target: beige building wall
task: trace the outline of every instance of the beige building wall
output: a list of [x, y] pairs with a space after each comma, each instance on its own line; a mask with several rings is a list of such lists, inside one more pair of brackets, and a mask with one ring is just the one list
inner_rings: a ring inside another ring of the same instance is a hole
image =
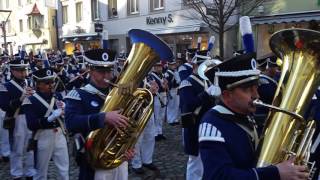
[[[19, 45], [25, 45], [28, 53], [31, 50], [36, 51], [34, 50], [41, 49], [41, 50], [48, 49], [57, 49], [57, 44], [56, 21], [55, 19], [56, 13], [55, 9], [49, 8], [45, 6], [45, 0], [32, 0], [28, 1], [22, 0], [20, 5], [18, 1], [9, 1], [9, 2], [9, 6], [6, 4], [8, 1], [4, 0], [0, 0], [0, 6], [4, 9], [12, 10], [9, 20], [10, 21], [7, 25], [10, 29], [7, 34], [7, 40], [10, 44], [9, 47], [12, 48], [13, 53], [16, 53]], [[34, 25], [29, 28], [28, 21], [28, 16], [32, 11], [35, 4], [42, 16], [42, 26], [39, 28], [34, 28]], [[1, 38], [0, 43], [3, 44], [3, 38]]]

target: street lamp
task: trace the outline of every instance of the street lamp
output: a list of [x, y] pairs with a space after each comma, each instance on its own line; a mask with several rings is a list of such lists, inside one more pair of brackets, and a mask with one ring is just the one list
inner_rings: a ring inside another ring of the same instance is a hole
[[4, 40], [4, 44], [5, 52], [8, 53], [7, 45], [6, 34], [6, 24], [10, 16], [12, 11], [10, 10], [0, 10], [0, 28], [1, 28]]

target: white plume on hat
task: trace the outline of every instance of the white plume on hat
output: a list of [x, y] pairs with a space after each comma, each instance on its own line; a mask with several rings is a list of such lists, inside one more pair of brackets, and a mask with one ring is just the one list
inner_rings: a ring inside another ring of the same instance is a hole
[[246, 53], [254, 52], [254, 42], [253, 37], [251, 24], [250, 19], [248, 16], [242, 16], [241, 18], [240, 16], [239, 22], [240, 32], [242, 36], [242, 41], [245, 48]]

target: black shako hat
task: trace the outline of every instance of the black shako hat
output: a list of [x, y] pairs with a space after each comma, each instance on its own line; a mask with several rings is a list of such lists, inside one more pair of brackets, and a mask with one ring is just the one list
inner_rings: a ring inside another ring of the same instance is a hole
[[26, 60], [25, 60], [18, 58], [14, 59], [16, 60], [11, 60], [9, 63], [10, 70], [11, 69], [28, 69], [29, 65], [28, 61]]
[[99, 68], [113, 68], [115, 64], [115, 60], [114, 62], [116, 52], [113, 51], [108, 49], [95, 49], [87, 51], [86, 51], [83, 56], [83, 59], [87, 62], [90, 67]]
[[32, 75], [33, 79], [36, 81], [43, 81], [54, 80], [56, 76], [53, 70], [54, 69], [48, 68], [44, 68], [33, 72]]
[[197, 51], [194, 55], [192, 59], [192, 63], [199, 65], [203, 62], [212, 58], [209, 56], [208, 55], [208, 50], [203, 50], [201, 51]]
[[275, 67], [279, 66], [277, 64], [277, 58], [274, 53], [270, 53], [268, 54], [267, 54], [257, 59], [258, 68], [259, 67], [260, 67], [268, 69], [270, 67]]
[[217, 87], [220, 92], [227, 89], [231, 89], [238, 86], [258, 82], [259, 76], [261, 71], [257, 69], [257, 63], [255, 59], [256, 57], [256, 53], [246, 53], [248, 54], [239, 55], [223, 62], [209, 69], [205, 72], [205, 74], [212, 83]]

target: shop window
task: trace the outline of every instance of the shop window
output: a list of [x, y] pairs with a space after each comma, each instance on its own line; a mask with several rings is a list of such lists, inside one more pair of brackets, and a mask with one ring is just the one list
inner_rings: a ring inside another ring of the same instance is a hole
[[164, 9], [164, 0], [150, 0], [150, 4], [151, 8], [150, 6], [151, 11], [155, 11]]
[[118, 17], [117, 6], [117, 0], [108, 0], [108, 17], [111, 18], [116, 18]]
[[139, 0], [129, 0], [127, 1], [128, 13], [129, 15], [136, 14], [140, 13], [139, 12]]
[[62, 12], [63, 20], [63, 24], [69, 23], [68, 22], [68, 6], [62, 6]]
[[98, 20], [100, 19], [99, 12], [99, 1], [97, 0], [93, 0], [91, 1], [92, 13], [92, 18], [93, 22], [94, 20]]
[[76, 2], [76, 22], [78, 22], [82, 21], [82, 17], [83, 13], [82, 10], [83, 12], [82, 6], [82, 2], [78, 2], [77, 4]]

